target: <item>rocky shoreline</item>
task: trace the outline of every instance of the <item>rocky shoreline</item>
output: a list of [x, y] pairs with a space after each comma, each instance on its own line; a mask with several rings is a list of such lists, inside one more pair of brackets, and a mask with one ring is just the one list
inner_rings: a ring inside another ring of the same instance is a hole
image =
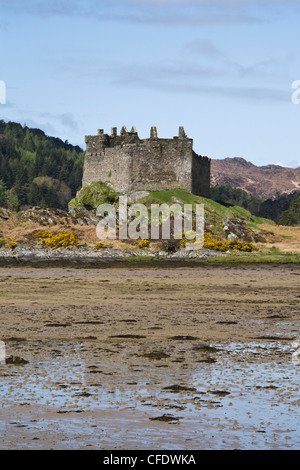
[[192, 251], [183, 249], [173, 253], [169, 253], [165, 251], [160, 251], [154, 253], [144, 249], [139, 252], [127, 250], [123, 251], [111, 248], [107, 248], [99, 250], [94, 250], [86, 246], [80, 247], [49, 249], [35, 247], [23, 245], [19, 245], [13, 249], [0, 248], [0, 264], [31, 262], [29, 263], [50, 262], [59, 262], [61, 261], [71, 263], [84, 263], [125, 260], [131, 258], [146, 258], [160, 260], [197, 260], [214, 256], [223, 256], [225, 255], [205, 248], [200, 250]]

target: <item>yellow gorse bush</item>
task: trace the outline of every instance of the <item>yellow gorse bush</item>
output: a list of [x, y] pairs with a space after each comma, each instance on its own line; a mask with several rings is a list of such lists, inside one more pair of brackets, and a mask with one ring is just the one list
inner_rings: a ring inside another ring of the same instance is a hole
[[204, 235], [204, 248], [208, 248], [213, 249], [217, 251], [223, 251], [221, 252], [232, 250], [237, 250], [245, 252], [250, 252], [257, 249], [255, 245], [251, 243], [247, 242], [242, 242], [235, 239], [236, 240], [228, 240], [224, 242], [217, 240], [212, 239], [210, 234], [206, 233]]
[[142, 238], [139, 242], [138, 246], [141, 248], [145, 248], [149, 246], [150, 243], [149, 240], [143, 239]]
[[96, 249], [106, 248], [106, 245], [102, 242], [97, 242], [96, 245]]
[[11, 249], [15, 249], [16, 248], [18, 244], [10, 238], [9, 237], [9, 242], [8, 240], [9, 246]]
[[77, 246], [79, 240], [78, 238], [78, 234], [75, 232], [68, 232], [62, 231], [55, 235], [49, 234], [51, 235], [42, 239], [42, 246], [45, 248], [51, 248], [53, 249], [70, 247]]
[[[232, 240], [222, 241], [217, 239], [213, 239], [209, 233], [205, 232], [204, 235], [204, 239], [203, 248], [212, 249], [212, 250], [224, 252], [232, 250], [237, 250], [245, 252], [250, 252], [257, 249], [255, 245], [251, 243], [238, 241], [239, 240]], [[196, 240], [188, 240], [185, 238], [180, 241], [180, 245], [184, 247], [187, 242], [191, 243]]]
[[190, 231], [185, 232], [185, 237], [188, 237], [180, 240], [180, 245], [183, 247], [185, 247], [186, 243], [194, 243], [196, 240], [196, 232], [194, 230], [190, 230]]

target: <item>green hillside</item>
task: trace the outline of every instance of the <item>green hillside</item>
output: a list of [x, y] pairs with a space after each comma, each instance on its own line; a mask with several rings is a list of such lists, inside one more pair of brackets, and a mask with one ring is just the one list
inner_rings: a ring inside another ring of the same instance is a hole
[[153, 199], [159, 202], [171, 204], [174, 200], [180, 201], [184, 204], [203, 204], [204, 206], [205, 218], [207, 229], [212, 232], [216, 236], [223, 236], [223, 218], [230, 217], [244, 220], [246, 225], [250, 228], [259, 230], [258, 225], [265, 222], [269, 224], [275, 224], [273, 221], [254, 216], [247, 210], [238, 206], [229, 206], [201, 196], [197, 196], [183, 189], [173, 189], [175, 190], [159, 191], [150, 191], [150, 196], [141, 200], [140, 202], [145, 202]]
[[[138, 202], [144, 204], [150, 208], [151, 204], [164, 204], [162, 203], [172, 204], [176, 202], [183, 204], [203, 204], [205, 217], [205, 230], [214, 236], [224, 238], [223, 223], [223, 219], [227, 217], [242, 221], [244, 222], [246, 228], [250, 231], [254, 231], [261, 232], [259, 225], [265, 223], [269, 225], [276, 225], [274, 221], [254, 216], [247, 210], [241, 207], [228, 205], [200, 196], [195, 195], [186, 190], [178, 188], [178, 189], [159, 191], [148, 191], [148, 195], [140, 198]], [[79, 210], [95, 212], [99, 204], [108, 203], [118, 205], [118, 194], [105, 183], [99, 182], [94, 182], [82, 189], [77, 197], [70, 201], [69, 206], [78, 212]]]

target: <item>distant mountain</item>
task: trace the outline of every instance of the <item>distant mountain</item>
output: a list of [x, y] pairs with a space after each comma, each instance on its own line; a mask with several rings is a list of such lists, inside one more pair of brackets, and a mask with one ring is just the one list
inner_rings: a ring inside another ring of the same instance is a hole
[[211, 186], [224, 185], [241, 189], [259, 199], [272, 199], [279, 195], [286, 194], [290, 194], [296, 191], [300, 191], [300, 167], [295, 169], [283, 167], [278, 165], [257, 166], [241, 158], [227, 158], [223, 159], [211, 159]]

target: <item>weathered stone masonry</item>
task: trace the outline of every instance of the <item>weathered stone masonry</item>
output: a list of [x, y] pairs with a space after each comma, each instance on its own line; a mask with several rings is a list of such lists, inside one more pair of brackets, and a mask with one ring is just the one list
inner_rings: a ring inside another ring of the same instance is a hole
[[129, 133], [124, 125], [119, 136], [115, 127], [111, 131], [111, 135], [105, 134], [101, 128], [96, 136], [85, 136], [86, 148], [83, 179], [83, 187], [94, 181], [108, 181], [112, 183], [116, 191], [123, 193], [128, 193], [135, 190], [159, 190], [181, 188], [206, 197], [210, 197], [210, 159], [196, 154], [193, 150], [193, 140], [186, 137], [183, 127], [179, 127], [179, 135], [171, 139], [158, 138], [156, 128], [151, 127], [150, 138], [146, 139], [140, 139], [134, 126]]

